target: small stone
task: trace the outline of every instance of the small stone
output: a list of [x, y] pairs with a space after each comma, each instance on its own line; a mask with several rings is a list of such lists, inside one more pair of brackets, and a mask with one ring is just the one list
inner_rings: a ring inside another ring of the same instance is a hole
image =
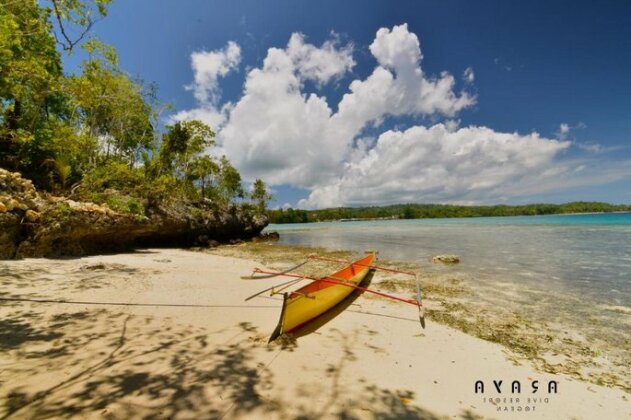
[[16, 200], [14, 199], [10, 199], [6, 204], [7, 211], [11, 211], [19, 207], [20, 203]]
[[33, 223], [39, 223], [41, 214], [32, 210], [28, 209], [25, 214], [25, 218], [28, 222]]
[[459, 257], [455, 255], [437, 255], [432, 258], [432, 262], [434, 263], [453, 264], [459, 263]]

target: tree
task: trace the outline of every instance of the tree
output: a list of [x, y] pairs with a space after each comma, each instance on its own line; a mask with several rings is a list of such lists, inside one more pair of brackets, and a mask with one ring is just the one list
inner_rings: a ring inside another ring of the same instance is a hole
[[190, 181], [199, 182], [200, 188], [200, 193], [202, 197], [214, 196], [213, 182], [220, 172], [220, 168], [216, 160], [206, 155], [204, 156], [199, 156], [192, 160], [188, 172]]
[[241, 182], [241, 177], [239, 173], [230, 163], [226, 156], [222, 156], [220, 163], [219, 198], [225, 202], [229, 202], [236, 198], [243, 198], [245, 194]]
[[82, 65], [83, 71], [81, 75], [68, 77], [66, 85], [70, 100], [73, 116], [81, 121], [80, 125], [85, 126], [91, 136], [98, 139], [106, 151], [104, 158], [115, 157], [127, 162], [131, 167], [139, 160], [141, 151], [152, 147], [154, 136], [152, 122], [152, 109], [145, 99], [145, 93], [142, 86], [132, 81], [118, 66], [118, 58], [113, 48], [95, 40], [90, 40], [84, 47], [90, 56]]
[[51, 33], [52, 28], [48, 21], [48, 14], [46, 10], [39, 7], [35, 0], [14, 1], [10, 0], [0, 0], [0, 164], [9, 168], [17, 170], [26, 169], [26, 175], [34, 175], [38, 167], [49, 157], [43, 150], [42, 130], [51, 116], [60, 113], [60, 80], [62, 73], [60, 56], [55, 47], [55, 40]]
[[[121, 69], [115, 49], [95, 39], [83, 42], [95, 21], [105, 16], [110, 0], [0, 0], [0, 166], [20, 171], [40, 188], [63, 193], [70, 191], [84, 199], [99, 200], [108, 195], [119, 194], [146, 198], [148, 202], [173, 199], [209, 197], [221, 205], [245, 197], [240, 174], [225, 157], [219, 159], [206, 152], [215, 144], [213, 130], [200, 121], [182, 121], [167, 126], [161, 135], [156, 128], [159, 124], [155, 87], [132, 78]], [[78, 74], [63, 75], [61, 52], [69, 53], [81, 43], [88, 55]], [[262, 182], [255, 195], [262, 211], [269, 197]], [[117, 191], [103, 193], [109, 189]]]
[[[52, 2], [53, 8], [40, 6], [36, 0], [0, 0], [0, 165], [13, 170], [18, 170], [31, 179], [40, 187], [50, 187], [53, 179], [60, 180], [63, 176], [66, 182], [75, 171], [72, 163], [76, 156], [56, 156], [57, 152], [64, 149], [53, 142], [63, 136], [86, 139], [78, 134], [79, 121], [74, 120], [62, 70], [61, 57], [56, 48], [56, 34], [50, 20], [53, 9], [60, 29], [64, 30], [64, 22], [69, 23], [85, 35], [91, 26], [93, 7], [97, 8], [100, 15], [106, 15], [106, 6], [111, 0], [94, 0], [90, 2], [78, 0], [56, 0]], [[78, 39], [70, 42], [77, 44]]]
[[[54, 32], [55, 38], [58, 44], [65, 50], [69, 52], [84, 38], [91, 29], [96, 20], [94, 19], [105, 17], [107, 13], [107, 5], [113, 0], [94, 0], [90, 1], [72, 0], [51, 0], [53, 13], [56, 18], [58, 33]], [[74, 27], [79, 33], [73, 37], [70, 33], [70, 27]]]
[[162, 169], [168, 171], [175, 170], [182, 176], [188, 175], [190, 162], [195, 159], [209, 147], [214, 146], [214, 133], [209, 126], [197, 120], [190, 121], [182, 121], [166, 127], [168, 131], [163, 135], [160, 151], [160, 158]]
[[256, 205], [257, 211], [261, 214], [265, 213], [268, 201], [272, 199], [272, 195], [267, 191], [265, 183], [260, 179], [256, 179], [253, 185], [253, 189], [251, 195], [252, 200], [254, 201]]

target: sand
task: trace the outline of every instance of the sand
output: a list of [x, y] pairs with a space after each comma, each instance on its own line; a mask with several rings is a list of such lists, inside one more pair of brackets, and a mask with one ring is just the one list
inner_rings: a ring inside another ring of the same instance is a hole
[[[582, 382], [561, 374], [542, 373], [526, 362], [516, 366], [510, 353], [500, 345], [476, 338], [449, 327], [431, 322], [421, 331], [415, 308], [361, 295], [336, 317], [309, 334], [268, 345], [266, 340], [278, 321], [281, 299], [267, 295], [244, 303], [245, 297], [284, 279], [240, 280], [259, 264], [249, 260], [174, 249], [150, 250], [133, 253], [62, 260], [33, 259], [0, 262], [0, 418], [39, 418], [62, 417], [99, 418], [455, 418], [628, 418], [631, 414], [630, 395], [621, 390]], [[510, 394], [510, 382], [520, 380], [522, 393]], [[485, 382], [485, 394], [473, 392], [477, 379]], [[558, 393], [547, 394], [549, 380], [558, 381]], [[532, 394], [531, 381], [539, 381], [539, 392]], [[499, 395], [492, 380], [503, 381]], [[56, 303], [59, 299], [79, 303]]]

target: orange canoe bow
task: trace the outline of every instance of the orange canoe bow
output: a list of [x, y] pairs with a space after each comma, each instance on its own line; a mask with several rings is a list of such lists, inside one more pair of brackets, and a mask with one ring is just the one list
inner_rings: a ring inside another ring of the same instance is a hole
[[[368, 273], [375, 258], [375, 253], [370, 253], [369, 255], [326, 277], [316, 280], [293, 292], [284, 294], [283, 305], [279, 322], [270, 339], [270, 343], [284, 333], [289, 333], [312, 320], [335, 306], [353, 292], [355, 286], [361, 283]], [[350, 285], [341, 284], [343, 282]]]

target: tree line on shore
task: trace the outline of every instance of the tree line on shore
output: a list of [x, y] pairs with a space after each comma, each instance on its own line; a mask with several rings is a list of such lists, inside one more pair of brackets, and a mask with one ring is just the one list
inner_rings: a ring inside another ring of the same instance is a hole
[[359, 207], [355, 208], [345, 207], [318, 210], [282, 209], [269, 210], [270, 222], [279, 224], [286, 223], [303, 223], [325, 221], [357, 219], [405, 219], [438, 218], [488, 217], [497, 216], [546, 215], [576, 213], [591, 213], [625, 211], [631, 211], [631, 205], [620, 205], [598, 202], [588, 202], [581, 201], [562, 204], [495, 205], [481, 206], [467, 206], [432, 204], [406, 204], [377, 207]]
[[[88, 35], [93, 23], [106, 16], [110, 0], [53, 0], [41, 4], [34, 0], [0, 0], [0, 168], [20, 172], [41, 190], [110, 206], [113, 210], [142, 214], [147, 203], [166, 200], [199, 201], [221, 205], [238, 203], [262, 214], [270, 197], [263, 180], [256, 180], [249, 192], [244, 189], [241, 176], [225, 156], [216, 158], [209, 152], [215, 144], [213, 130], [200, 121], [177, 121], [160, 128], [161, 114], [172, 109], [158, 102], [155, 86], [131, 77], [120, 67], [116, 49]], [[65, 73], [62, 64], [62, 55], [71, 53], [78, 48], [83, 48], [87, 56], [77, 73]]]

